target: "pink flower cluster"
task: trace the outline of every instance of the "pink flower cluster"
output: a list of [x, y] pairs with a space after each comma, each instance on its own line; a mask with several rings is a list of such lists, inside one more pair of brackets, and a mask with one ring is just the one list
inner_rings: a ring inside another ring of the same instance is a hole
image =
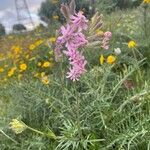
[[108, 31], [104, 33], [104, 37], [102, 42], [102, 46], [101, 47], [107, 50], [109, 49], [109, 42], [112, 36], [112, 33], [109, 31]]
[[68, 51], [64, 51], [65, 54], [67, 54], [65, 55], [69, 57], [70, 65], [73, 67], [70, 67], [69, 72], [67, 74], [67, 78], [69, 78], [74, 81], [77, 80], [79, 80], [80, 76], [84, 73], [86, 72], [85, 66], [87, 62], [85, 59], [85, 57], [81, 54], [83, 53], [81, 53], [75, 49], [69, 49]]
[[61, 51], [64, 47], [68, 50], [63, 51], [63, 52], [68, 58], [70, 66], [69, 71], [67, 74], [67, 78], [68, 78], [74, 81], [79, 80], [80, 76], [86, 71], [85, 66], [87, 62], [81, 52], [78, 51], [78, 49], [84, 46], [88, 43], [85, 36], [82, 32], [84, 30], [86, 30], [88, 26], [87, 25], [88, 21], [81, 11], [78, 13], [70, 17], [70, 21], [66, 26], [62, 26], [59, 32], [60, 32], [60, 36], [57, 39], [55, 51], [55, 55], [56, 61], [62, 55]]

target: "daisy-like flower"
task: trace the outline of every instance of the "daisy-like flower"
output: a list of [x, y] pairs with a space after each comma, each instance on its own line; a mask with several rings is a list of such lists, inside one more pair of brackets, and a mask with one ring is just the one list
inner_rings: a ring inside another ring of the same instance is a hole
[[135, 41], [129, 41], [128, 44], [128, 48], [135, 48], [137, 45]]
[[42, 83], [46, 85], [50, 84], [49, 83], [49, 81], [48, 76], [43, 76], [42, 79]]
[[116, 59], [116, 57], [112, 55], [111, 55], [107, 57], [107, 63], [111, 65], [115, 63]]
[[30, 50], [33, 50], [37, 47], [33, 44], [31, 44], [29, 47]]
[[24, 63], [22, 63], [22, 65], [21, 63], [19, 67], [21, 72], [26, 70], [27, 69], [27, 65]]
[[42, 66], [44, 68], [46, 68], [50, 67], [50, 63], [51, 62], [48, 61], [44, 62]]

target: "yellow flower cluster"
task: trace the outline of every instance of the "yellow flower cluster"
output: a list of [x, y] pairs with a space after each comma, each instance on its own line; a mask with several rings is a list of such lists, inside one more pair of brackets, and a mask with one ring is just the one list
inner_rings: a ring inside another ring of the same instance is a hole
[[43, 84], [48, 85], [50, 81], [49, 82], [48, 76], [44, 75], [46, 76], [43, 76], [41, 80]]
[[7, 75], [9, 76], [7, 77], [10, 77], [14, 75], [16, 68], [17, 67], [14, 67], [9, 70]]
[[[106, 62], [111, 65], [115, 63], [116, 61], [116, 56], [110, 55], [106, 58]], [[99, 59], [99, 61], [101, 65], [104, 64], [105, 60], [104, 56], [102, 54]]]
[[16, 119], [12, 119], [12, 120], [9, 124], [11, 129], [17, 134], [22, 133], [26, 128], [27, 130], [27, 127], [23, 122]]
[[[1, 62], [0, 63], [0, 82], [5, 82], [12, 77], [13, 77], [19, 80], [24, 77], [28, 77], [23, 75], [25, 74], [30, 74], [36, 77], [39, 72], [45, 71], [47, 75], [48, 74], [50, 73], [50, 69], [54, 66], [53, 59], [53, 50], [49, 50], [49, 46], [47, 45], [48, 41], [52, 43], [53, 45], [56, 41], [55, 35], [48, 38], [40, 39], [29, 34], [30, 35], [25, 35], [21, 36], [20, 35], [18, 40], [18, 35], [9, 36], [5, 36], [7, 40], [4, 41], [2, 47], [4, 47], [5, 51], [1, 52], [0, 55]], [[44, 83], [44, 84], [48, 84], [49, 80], [47, 76], [46, 75], [42, 77], [40, 77], [40, 81]], [[9, 41], [10, 44], [6, 43], [5, 43], [5, 41]], [[42, 56], [47, 56], [46, 58]], [[29, 69], [28, 70], [28, 71], [25, 70]], [[6, 45], [6, 44], [7, 44], [7, 48]]]

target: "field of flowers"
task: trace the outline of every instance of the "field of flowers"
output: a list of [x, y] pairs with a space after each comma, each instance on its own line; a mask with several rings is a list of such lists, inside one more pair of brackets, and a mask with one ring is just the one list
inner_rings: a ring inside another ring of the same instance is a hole
[[25, 33], [17, 34], [10, 34], [0, 38], [0, 140], [0, 150], [150, 150], [150, 77], [149, 79], [150, 70], [150, 0], [145, 0], [137, 9], [117, 10], [109, 14], [101, 14], [97, 11], [92, 18], [87, 19], [86, 15], [81, 11], [75, 12], [75, 2], [72, 0], [69, 6], [62, 4], [60, 10], [67, 21], [62, 25], [56, 21], [48, 28], [37, 28], [36, 30]]

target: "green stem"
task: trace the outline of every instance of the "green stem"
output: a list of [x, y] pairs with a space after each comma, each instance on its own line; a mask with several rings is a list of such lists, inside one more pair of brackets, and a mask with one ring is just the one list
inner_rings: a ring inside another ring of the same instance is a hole
[[43, 135], [44, 136], [45, 135], [46, 137], [46, 134], [40, 131], [35, 129], [28, 126], [27, 127], [28, 129], [39, 134]]
[[76, 87], [75, 85], [76, 97], [77, 106], [76, 104], [77, 113], [77, 122], [78, 130], [79, 138], [82, 139], [82, 135], [80, 123], [80, 99], [78, 95], [79, 94], [76, 90], [77, 85]]
[[[133, 55], [136, 62], [137, 63], [138, 63], [138, 59], [137, 59], [135, 51], [137, 49], [132, 49]], [[141, 81], [142, 81], [142, 74], [139, 66], [137, 71]]]
[[0, 130], [1, 133], [9, 139], [14, 142], [18, 144], [18, 142], [13, 139], [4, 132], [5, 131]]

